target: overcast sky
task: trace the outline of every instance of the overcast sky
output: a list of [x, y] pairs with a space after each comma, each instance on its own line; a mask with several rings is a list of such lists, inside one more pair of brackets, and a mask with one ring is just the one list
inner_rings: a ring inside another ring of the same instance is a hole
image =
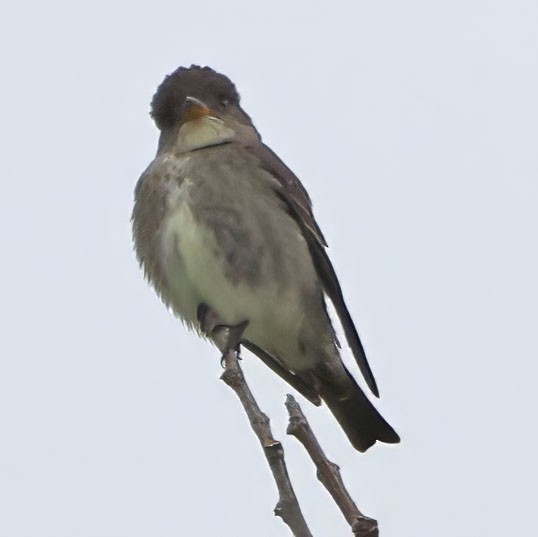
[[[207, 64], [228, 75], [237, 84], [245, 108], [268, 143], [299, 176], [313, 197], [315, 212], [381, 390], [380, 409], [403, 437], [399, 446], [376, 446], [363, 456], [354, 451], [327, 410], [300, 400], [329, 456], [338, 463], [360, 509], [379, 520], [382, 537], [428, 537], [529, 535], [536, 523], [537, 474], [538, 168], [538, 5], [535, 0], [378, 1], [177, 1], [76, 3], [52, 1], [6, 4], [0, 17], [2, 189], [0, 199], [1, 259], [0, 300], [0, 535], [7, 537], [170, 537], [182, 536], [286, 537], [290, 531], [271, 513], [278, 497], [262, 453], [234, 394], [218, 379], [221, 372], [217, 350], [187, 332], [167, 311], [144, 281], [133, 256], [129, 221], [134, 183], [155, 154], [158, 134], [148, 114], [150, 98], [163, 77], [180, 65]], [[350, 536], [347, 525], [320, 485], [300, 445], [285, 435], [286, 415], [283, 403], [289, 388], [247, 353], [243, 365], [260, 404], [271, 417], [275, 436], [283, 441], [293, 482], [315, 537]]]

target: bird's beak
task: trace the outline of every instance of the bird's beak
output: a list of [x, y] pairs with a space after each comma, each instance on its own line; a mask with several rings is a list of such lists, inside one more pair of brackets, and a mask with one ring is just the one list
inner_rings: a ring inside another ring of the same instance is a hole
[[193, 121], [191, 120], [200, 119], [209, 116], [212, 114], [210, 109], [201, 101], [191, 96], [187, 96], [184, 103], [183, 107], [182, 116], [184, 122]]

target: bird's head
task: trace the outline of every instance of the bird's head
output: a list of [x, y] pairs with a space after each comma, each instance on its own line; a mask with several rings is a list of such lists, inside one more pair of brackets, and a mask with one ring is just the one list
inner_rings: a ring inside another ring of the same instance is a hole
[[183, 152], [224, 143], [251, 136], [259, 137], [250, 118], [241, 108], [239, 94], [230, 79], [208, 67], [193, 66], [189, 68], [181, 67], [166, 77], [156, 91], [151, 104], [151, 115], [161, 132], [161, 145], [172, 143], [179, 152]]

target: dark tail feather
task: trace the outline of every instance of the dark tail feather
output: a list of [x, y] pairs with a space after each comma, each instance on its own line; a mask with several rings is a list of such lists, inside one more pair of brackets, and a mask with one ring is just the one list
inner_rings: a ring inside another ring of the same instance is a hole
[[352, 445], [360, 452], [364, 452], [377, 441], [388, 443], [400, 443], [400, 437], [375, 408], [350, 374], [349, 378], [351, 382], [343, 394], [341, 390], [322, 390], [322, 397], [348, 437]]

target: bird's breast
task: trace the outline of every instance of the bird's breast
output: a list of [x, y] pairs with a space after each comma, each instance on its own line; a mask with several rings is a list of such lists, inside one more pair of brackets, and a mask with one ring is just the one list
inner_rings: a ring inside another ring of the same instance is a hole
[[[249, 231], [243, 228], [243, 223], [232, 207], [215, 197], [212, 202], [211, 189], [204, 186], [203, 182], [186, 176], [182, 181], [168, 186], [166, 215], [158, 238], [160, 264], [164, 279], [164, 296], [175, 312], [191, 326], [195, 324], [197, 308], [200, 303], [206, 303], [217, 309], [227, 324], [236, 324], [243, 321], [243, 312], [250, 309], [242, 300], [252, 300], [252, 284], [259, 270], [260, 259], [246, 259], [249, 250]], [[201, 189], [203, 193], [203, 203], [199, 202]], [[242, 293], [248, 287], [248, 292]]]
[[[265, 183], [265, 175], [257, 169], [234, 166], [234, 159], [212, 160], [213, 152], [203, 159], [192, 155], [190, 161], [181, 169], [181, 179], [167, 184], [166, 209], [158, 239], [160, 270], [163, 275], [163, 297], [178, 315], [191, 326], [196, 326], [196, 314], [199, 303], [206, 303], [218, 314], [224, 324], [235, 325], [247, 320], [251, 322], [245, 335], [268, 350], [272, 344], [283, 353], [289, 341], [295, 343], [305, 315], [304, 306], [313, 297], [319, 301], [319, 289], [307, 245], [297, 225], [281, 206], [278, 198]], [[266, 333], [271, 325], [285, 336], [285, 343], [265, 341]], [[215, 155], [225, 153], [224, 148], [214, 150]]]
[[190, 325], [195, 324], [198, 304], [202, 302], [201, 281], [209, 266], [216, 261], [209, 232], [197, 224], [192, 211], [190, 192], [192, 181], [187, 177], [179, 184], [168, 185], [167, 202], [167, 211], [158, 238], [159, 263], [164, 277], [164, 293], [167, 301], [176, 313], [180, 316]]

